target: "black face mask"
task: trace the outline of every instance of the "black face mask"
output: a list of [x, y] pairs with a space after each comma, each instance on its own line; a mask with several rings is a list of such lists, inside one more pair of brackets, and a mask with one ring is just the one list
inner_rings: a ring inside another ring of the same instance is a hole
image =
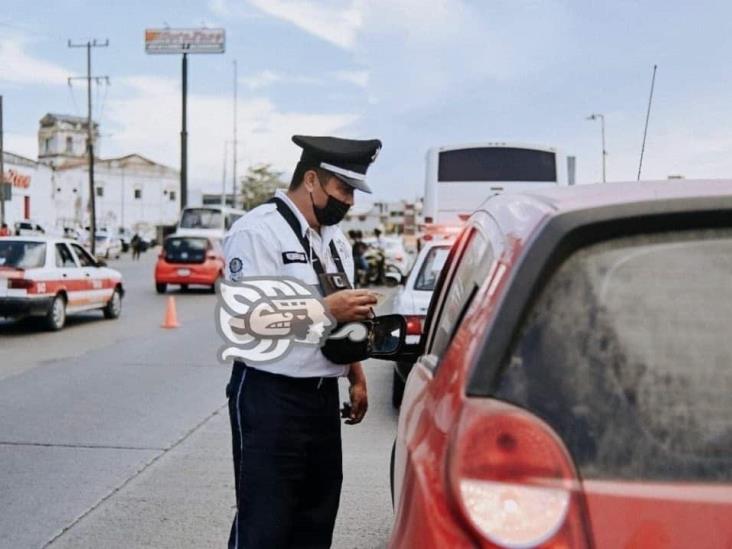
[[311, 192], [310, 194], [314, 212], [319, 224], [324, 226], [335, 225], [342, 221], [345, 216], [350, 209], [350, 205], [332, 196], [326, 192], [328, 199], [325, 206], [321, 208], [315, 205]]

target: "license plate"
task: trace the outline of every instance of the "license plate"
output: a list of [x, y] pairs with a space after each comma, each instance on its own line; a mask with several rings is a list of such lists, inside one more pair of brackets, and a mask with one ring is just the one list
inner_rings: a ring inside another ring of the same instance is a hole
[[0, 278], [0, 296], [6, 296], [7, 294], [8, 282], [6, 278]]
[[178, 271], [177, 272], [179, 276], [189, 276], [191, 273], [190, 269], [178, 269]]

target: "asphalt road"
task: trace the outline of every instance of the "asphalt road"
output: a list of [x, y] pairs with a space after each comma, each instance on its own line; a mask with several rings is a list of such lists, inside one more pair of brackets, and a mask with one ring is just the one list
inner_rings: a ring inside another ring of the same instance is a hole
[[[0, 321], [0, 548], [174, 548], [225, 547], [235, 508], [229, 425], [224, 392], [230, 368], [216, 361], [218, 341], [213, 318], [214, 296], [204, 291], [174, 292], [181, 327], [172, 331], [160, 329], [167, 297], [155, 294], [152, 273], [156, 253], [149, 251], [133, 264], [128, 255], [109, 264], [124, 273], [127, 291], [120, 320], [105, 321], [99, 311], [69, 318], [68, 326], [59, 333], [46, 333], [35, 322]], [[370, 409], [365, 421], [357, 426], [343, 426], [344, 454], [344, 484], [333, 546], [337, 548], [368, 548], [385, 546], [393, 522], [388, 477], [390, 451], [396, 427], [396, 414], [390, 405], [391, 371], [389, 363], [370, 361], [365, 365], [369, 382]], [[347, 385], [341, 382], [343, 401]]]

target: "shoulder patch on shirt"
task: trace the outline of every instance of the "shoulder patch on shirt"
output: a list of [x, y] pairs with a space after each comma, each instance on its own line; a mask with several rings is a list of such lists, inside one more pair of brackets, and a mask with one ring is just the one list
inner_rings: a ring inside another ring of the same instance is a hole
[[230, 259], [229, 265], [229, 269], [230, 273], [234, 274], [239, 272], [241, 271], [243, 267], [243, 263], [241, 259], [237, 257]]
[[288, 251], [282, 253], [283, 264], [294, 263], [307, 263], [307, 255], [303, 252], [292, 251]]

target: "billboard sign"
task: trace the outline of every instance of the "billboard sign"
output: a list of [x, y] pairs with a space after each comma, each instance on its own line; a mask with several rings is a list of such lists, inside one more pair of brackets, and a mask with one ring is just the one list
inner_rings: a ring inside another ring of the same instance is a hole
[[221, 28], [198, 28], [178, 29], [166, 28], [164, 29], [145, 29], [145, 51], [149, 54], [171, 54], [194, 53], [225, 53], [225, 30]]

